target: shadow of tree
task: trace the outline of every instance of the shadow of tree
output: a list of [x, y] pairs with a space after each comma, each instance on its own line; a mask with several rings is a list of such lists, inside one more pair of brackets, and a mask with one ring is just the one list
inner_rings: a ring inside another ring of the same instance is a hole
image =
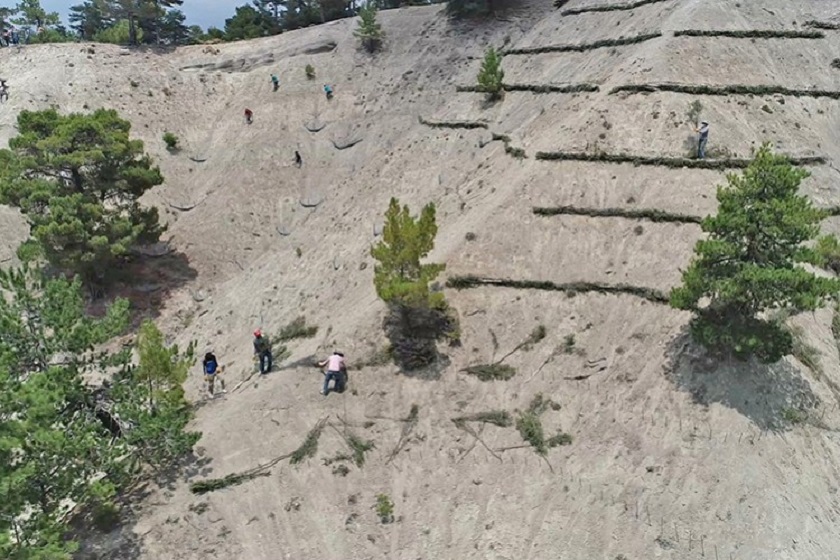
[[792, 426], [785, 418], [786, 411], [806, 412], [817, 407], [821, 403], [807, 380], [803, 379], [796, 368], [785, 360], [772, 364], [762, 364], [755, 361], [742, 361], [714, 357], [692, 341], [687, 326], [682, 334], [670, 342], [666, 349], [666, 359], [669, 365], [668, 376], [677, 388], [690, 394], [695, 403], [705, 406], [717, 403], [737, 411], [763, 430], [778, 432], [788, 430]]
[[123, 266], [109, 287], [90, 303], [89, 309], [93, 314], [103, 313], [106, 306], [116, 298], [124, 298], [130, 300], [132, 313], [132, 327], [137, 327], [141, 319], [158, 317], [169, 295], [186, 285], [197, 277], [197, 272], [191, 265], [186, 255], [179, 252], [171, 252], [160, 255], [139, 255]]

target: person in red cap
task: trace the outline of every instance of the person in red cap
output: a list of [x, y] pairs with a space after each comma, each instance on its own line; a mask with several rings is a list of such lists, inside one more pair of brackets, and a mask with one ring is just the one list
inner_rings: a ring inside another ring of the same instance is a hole
[[254, 342], [253, 342], [255, 358], [259, 360], [259, 369], [261, 375], [267, 374], [272, 368], [272, 357], [271, 344], [267, 337], [263, 336], [260, 329], [256, 329], [254, 332]]

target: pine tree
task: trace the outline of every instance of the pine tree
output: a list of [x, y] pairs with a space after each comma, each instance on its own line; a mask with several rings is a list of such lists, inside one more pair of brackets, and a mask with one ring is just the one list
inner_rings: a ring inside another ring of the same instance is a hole
[[[146, 474], [137, 464], [148, 464], [158, 472], [173, 465], [190, 450], [201, 434], [185, 432], [191, 413], [183, 397], [182, 383], [193, 360], [193, 345], [184, 353], [166, 345], [160, 332], [150, 323], [143, 324], [139, 339], [139, 365], [131, 365], [131, 347], [113, 354], [99, 348], [114, 336], [123, 333], [129, 324], [128, 301], [118, 299], [100, 319], [87, 316], [80, 282], [48, 277], [32, 268], [0, 272], [0, 326], [0, 490], [0, 558], [23, 560], [69, 560], [76, 544], [66, 539], [74, 519], [70, 508], [77, 512], [95, 511], [94, 519], [118, 514], [112, 500], [123, 489]], [[117, 370], [112, 382], [98, 389], [85, 383], [93, 372], [98, 378]]]
[[418, 219], [411, 216], [408, 206], [401, 207], [397, 198], [392, 198], [387, 212], [382, 241], [372, 248], [371, 254], [379, 262], [375, 267], [374, 283], [379, 297], [387, 303], [394, 302], [414, 307], [427, 305], [429, 301], [429, 283], [446, 268], [444, 264], [421, 264], [421, 259], [425, 258], [433, 248], [437, 229], [434, 204], [428, 204], [422, 210]]
[[433, 249], [437, 229], [434, 204], [427, 204], [418, 218], [412, 217], [407, 206], [400, 207], [398, 199], [392, 199], [387, 212], [382, 241], [372, 248], [371, 253], [377, 262], [374, 271], [374, 284], [378, 295], [388, 306], [389, 311], [385, 319], [384, 326], [396, 363], [408, 371], [424, 368], [437, 362], [439, 357], [436, 344], [439, 339], [449, 336], [453, 339], [457, 321], [440, 292], [431, 293], [430, 284], [446, 267], [441, 264], [422, 264], [421, 260]]
[[369, 1], [358, 12], [359, 17], [358, 28], [354, 31], [354, 35], [359, 38], [364, 48], [370, 52], [374, 52], [380, 48], [385, 35], [376, 19], [377, 11], [376, 3]]
[[503, 93], [503, 88], [504, 72], [501, 67], [502, 55], [491, 46], [486, 52], [480, 71], [477, 78], [479, 90], [485, 92], [490, 100], [495, 100], [500, 98]]
[[86, 0], [83, 4], [75, 5], [70, 8], [69, 20], [72, 28], [83, 40], [92, 41], [96, 35], [115, 23], [108, 16], [108, 7], [105, 0]]
[[126, 450], [110, 444], [111, 437], [96, 414], [93, 395], [83, 381], [82, 372], [104, 368], [110, 359], [93, 348], [124, 330], [128, 323], [128, 303], [118, 300], [101, 320], [85, 316], [80, 284], [62, 279], [45, 279], [37, 270], [0, 271], [0, 324], [4, 325], [0, 343], [0, 483], [3, 495], [0, 505], [0, 558], [68, 558], [74, 543], [65, 540], [65, 515], [70, 504], [93, 505], [109, 500], [115, 491], [115, 482], [125, 476], [119, 458]]
[[42, 7], [39, 0], [20, 0], [16, 8], [18, 14], [18, 18], [14, 20], [14, 23], [26, 27], [35, 27], [36, 29], [48, 26], [59, 24], [60, 18], [58, 12], [47, 12]]
[[807, 171], [793, 167], [783, 156], [775, 155], [766, 144], [758, 152], [754, 160], [742, 175], [728, 175], [728, 186], [718, 188], [717, 196], [719, 207], [717, 215], [704, 219], [702, 227], [709, 237], [698, 242], [695, 248], [695, 258], [683, 275], [683, 285], [671, 291], [671, 306], [695, 313], [690, 330], [696, 341], [714, 351], [742, 358], [753, 356], [764, 362], [775, 362], [792, 350], [791, 334], [779, 324], [766, 318], [768, 312], [775, 310], [803, 311], [817, 309], [840, 291], [840, 280], [817, 277], [799, 264], [820, 262], [815, 250], [803, 245], [818, 236], [820, 220], [826, 216], [798, 192], [801, 181], [809, 175]]
[[22, 111], [18, 117], [18, 136], [9, 141], [11, 150], [0, 150], [0, 201], [19, 208], [29, 220], [32, 235], [48, 261], [62, 269], [78, 273], [87, 281], [105, 281], [104, 271], [115, 271], [117, 264], [128, 259], [135, 245], [156, 242], [162, 232], [156, 208], [142, 208], [138, 200], [145, 192], [163, 181], [160, 171], [143, 152], [143, 142], [129, 138], [130, 123], [120, 118], [115, 111], [101, 109], [89, 115], [79, 114], [60, 115], [54, 109], [37, 112]]
[[126, 367], [115, 378], [111, 397], [114, 402], [114, 412], [135, 426], [125, 435], [125, 441], [135, 459], [149, 465], [158, 472], [172, 465], [189, 451], [200, 437], [199, 433], [186, 431], [186, 427], [192, 415], [184, 397], [182, 384], [186, 380], [189, 369], [195, 362], [193, 343], [182, 353], [177, 346], [166, 346], [162, 332], [150, 321], [145, 321], [141, 326], [137, 341], [138, 365]]

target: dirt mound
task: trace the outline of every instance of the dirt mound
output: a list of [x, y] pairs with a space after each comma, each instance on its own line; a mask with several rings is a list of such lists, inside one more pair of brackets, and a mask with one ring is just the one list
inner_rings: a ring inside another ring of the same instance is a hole
[[[167, 179], [145, 202], [158, 205], [169, 226], [165, 243], [151, 253], [183, 255], [194, 272], [159, 308], [161, 325], [174, 339], [216, 351], [235, 390], [211, 402], [202, 401], [198, 371], [188, 382], [202, 439], [195, 460], [171, 487], [154, 490], [118, 532], [88, 543], [81, 557], [162, 559], [531, 558], [758, 558], [824, 559], [840, 548], [836, 529], [840, 415], [834, 390], [840, 370], [829, 310], [792, 319], [804, 329], [812, 370], [792, 357], [770, 368], [710, 363], [684, 338], [687, 317], [654, 298], [676, 284], [700, 232], [694, 223], [648, 219], [665, 214], [703, 216], [715, 209], [714, 189], [727, 170], [681, 165], [691, 148], [690, 103], [700, 101], [716, 158], [739, 162], [764, 140], [809, 164], [805, 190], [821, 207], [839, 205], [840, 101], [795, 93], [840, 91], [840, 74], [829, 67], [840, 54], [840, 34], [826, 29], [824, 38], [800, 38], [797, 33], [680, 34], [675, 31], [802, 31], [806, 21], [835, 21], [824, 0], [741, 2], [706, 0], [643, 2], [633, 9], [586, 10], [616, 3], [575, 0], [557, 10], [548, 3], [525, 4], [487, 22], [453, 23], [438, 6], [384, 11], [385, 51], [373, 57], [358, 49], [351, 19], [252, 41], [155, 54], [102, 45], [49, 45], [0, 50], [0, 67], [12, 94], [0, 113], [0, 142], [13, 136], [16, 112], [55, 105], [68, 112], [111, 106], [130, 119]], [[447, 264], [446, 277], [494, 279], [445, 293], [460, 315], [462, 347], [444, 348], [451, 363], [435, 381], [401, 376], [384, 359], [383, 306], [373, 291], [370, 246], [381, 232], [382, 215], [392, 195], [416, 209], [435, 201], [440, 230], [433, 259]], [[289, 342], [291, 357], [265, 378], [252, 377], [250, 334], [257, 325], [270, 334], [300, 315], [320, 327], [315, 337]], [[546, 437], [569, 433], [573, 441], [538, 455], [513, 426], [451, 421], [504, 410], [516, 421], [539, 392], [559, 406], [538, 416]], [[489, 44], [521, 53], [504, 57], [505, 82], [519, 86], [494, 105], [457, 86], [473, 86], [483, 51]], [[312, 457], [294, 465], [282, 460], [251, 480], [198, 497], [188, 483], [248, 471], [298, 449], [314, 426], [326, 418]], [[337, 348], [348, 356], [351, 380], [345, 393], [320, 396], [321, 374], [309, 364]], [[540, 324], [547, 337], [504, 361], [517, 372], [507, 381], [483, 381], [463, 369], [493, 362], [521, 343]], [[9, 259], [24, 231], [20, 218], [2, 211], [0, 260]], [[170, 155], [161, 139], [165, 130], [180, 136], [184, 150]], [[375, 511], [379, 493], [394, 503], [393, 522]], [[354, 458], [356, 440], [373, 443], [360, 465]], [[536, 154], [594, 154], [578, 159], [536, 159]], [[536, 215], [533, 208], [565, 208], [563, 212]], [[252, 126], [242, 122], [246, 106], [255, 112]], [[280, 76], [280, 89], [273, 93], [269, 74]], [[707, 86], [715, 91], [675, 88], [666, 85]], [[334, 85], [334, 99], [324, 97], [324, 83]], [[836, 232], [840, 221], [831, 217], [824, 229]], [[305, 65], [314, 66], [317, 79], [306, 78]]]

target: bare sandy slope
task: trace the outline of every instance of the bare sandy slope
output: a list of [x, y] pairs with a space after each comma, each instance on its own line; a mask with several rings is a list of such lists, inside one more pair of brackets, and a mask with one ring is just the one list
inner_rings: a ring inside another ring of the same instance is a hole
[[[626, 152], [649, 156], [684, 156], [691, 130], [685, 116], [693, 96], [669, 93], [609, 96], [612, 86], [634, 83], [745, 84], [840, 90], [840, 73], [828, 67], [840, 54], [840, 31], [819, 40], [673, 38], [678, 29], [799, 29], [806, 20], [832, 17], [828, 1], [674, 0], [631, 10], [563, 17], [546, 2], [523, 7], [484, 26], [454, 26], [434, 7], [383, 12], [386, 50], [373, 58], [357, 50], [349, 20], [260, 40], [220, 46], [218, 55], [193, 46], [170, 53], [137, 53], [101, 45], [40, 46], [17, 53], [0, 50], [0, 74], [9, 78], [13, 98], [0, 109], [0, 141], [12, 136], [16, 111], [58, 105], [63, 111], [112, 106], [127, 115], [168, 178], [147, 200], [161, 207], [170, 226], [167, 238], [182, 269], [148, 279], [149, 300], [161, 299], [160, 320], [173, 339], [213, 349], [228, 366], [229, 387], [250, 375], [250, 332], [259, 325], [270, 333], [300, 314], [322, 327], [316, 338], [291, 345], [293, 356], [278, 371], [198, 408], [195, 427], [203, 432], [199, 460], [170, 489], [154, 490], [122, 530], [87, 546], [85, 557], [163, 559], [466, 559], [827, 559], [838, 555], [839, 413], [830, 383], [840, 382], [838, 355], [827, 310], [794, 318], [821, 355], [817, 374], [791, 358], [771, 368], [707, 362], [683, 338], [687, 315], [635, 297], [483, 288], [446, 294], [461, 316], [463, 347], [445, 349], [452, 363], [437, 380], [409, 378], [386, 366], [353, 371], [350, 392], [322, 398], [317, 369], [287, 365], [340, 347], [353, 363], [384, 345], [369, 251], [391, 195], [414, 207], [436, 202], [441, 230], [433, 258], [447, 263], [447, 275], [470, 273], [530, 280], [612, 282], [666, 290], [676, 283], [700, 231], [696, 225], [655, 224], [618, 218], [534, 217], [531, 206], [653, 208], [702, 216], [715, 208], [714, 187], [724, 176], [715, 171], [534, 160], [539, 150]], [[824, 155], [831, 163], [815, 168], [803, 189], [821, 205], [839, 205], [840, 100], [768, 96], [698, 97], [712, 126], [712, 146], [743, 157], [764, 140], [793, 155]], [[665, 36], [641, 44], [593, 51], [505, 57], [506, 82], [539, 84], [596, 83], [602, 91], [585, 94], [510, 93], [489, 108], [476, 93], [454, 93], [457, 84], [472, 84], [486, 45], [536, 46], [588, 42], [660, 30]], [[315, 458], [296, 467], [281, 462], [269, 476], [196, 498], [186, 482], [242, 471], [295, 449], [320, 417], [343, 429], [339, 416], [376, 444], [363, 467], [337, 477], [322, 461], [344, 448], [339, 431], [327, 427]], [[479, 442], [453, 425], [451, 417], [490, 409], [521, 410], [540, 391], [562, 405], [542, 418], [549, 435], [560, 428], [574, 436], [573, 445], [552, 450], [545, 461], [528, 448], [488, 451], [522, 444], [515, 428], [485, 427]], [[508, 353], [539, 323], [549, 329], [545, 341], [508, 359], [519, 373], [509, 382], [483, 383], [459, 370]], [[488, 131], [431, 129], [417, 119], [484, 120]], [[22, 231], [10, 212], [3, 211], [1, 256], [8, 259]], [[397, 522], [381, 526], [372, 508], [378, 492], [392, 496]], [[487, 143], [491, 132], [508, 134], [530, 157], [520, 161], [505, 154], [502, 142]], [[391, 459], [412, 403], [419, 405], [419, 419], [404, 448]], [[182, 137], [184, 150], [168, 155], [160, 138], [165, 129]], [[808, 421], [794, 426], [784, 420], [785, 409], [807, 410]], [[195, 371], [188, 392], [200, 400], [200, 375]], [[563, 338], [572, 333], [577, 352], [563, 353]], [[332, 82], [337, 96], [328, 104], [320, 90]], [[252, 127], [241, 122], [245, 106], [256, 112]], [[270, 72], [280, 73], [281, 91], [271, 92]], [[291, 164], [296, 148], [305, 160], [301, 170]], [[306, 80], [305, 64], [316, 67], [317, 80]]]

